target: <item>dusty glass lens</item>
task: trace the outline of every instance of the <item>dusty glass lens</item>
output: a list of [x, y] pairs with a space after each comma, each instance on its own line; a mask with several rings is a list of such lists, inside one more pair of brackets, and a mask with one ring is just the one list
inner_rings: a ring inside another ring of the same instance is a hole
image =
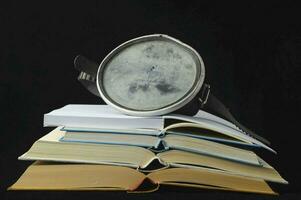
[[148, 40], [146, 41], [140, 41], [126, 46], [122, 48], [105, 63], [102, 70], [101, 76], [98, 77], [103, 89], [104, 95], [112, 102], [124, 108], [141, 111], [147, 111], [160, 109], [168, 106], [184, 98], [191, 90], [195, 85], [200, 74], [198, 58], [187, 48], [171, 40]]

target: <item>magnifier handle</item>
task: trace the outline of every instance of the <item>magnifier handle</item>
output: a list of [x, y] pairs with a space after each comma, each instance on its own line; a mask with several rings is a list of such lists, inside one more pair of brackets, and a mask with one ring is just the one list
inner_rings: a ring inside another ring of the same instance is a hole
[[215, 96], [211, 93], [207, 96], [205, 105], [202, 105], [202, 109], [210, 113], [214, 114], [231, 122], [237, 126], [246, 133], [258, 140], [266, 144], [270, 145], [270, 142], [266, 139], [258, 135], [237, 121], [227, 107]]
[[74, 66], [76, 70], [80, 71], [80, 73], [78, 77], [78, 81], [89, 91], [93, 94], [97, 96], [100, 96], [96, 85], [96, 77], [99, 64], [96, 63], [81, 55], [77, 55], [74, 60]]

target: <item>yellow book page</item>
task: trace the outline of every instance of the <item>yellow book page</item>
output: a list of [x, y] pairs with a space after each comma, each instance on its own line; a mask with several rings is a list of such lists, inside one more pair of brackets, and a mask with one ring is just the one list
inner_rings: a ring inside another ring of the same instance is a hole
[[187, 186], [188, 185], [194, 187], [205, 185], [215, 187], [217, 189], [221, 188], [225, 189], [226, 188], [230, 190], [245, 192], [249, 192], [271, 194], [276, 194], [268, 185], [264, 180], [260, 179], [255, 179], [238, 176], [221, 173], [211, 171], [203, 169], [174, 168], [163, 170], [155, 172], [148, 174], [148, 178], [152, 180], [154, 183], [161, 184], [176, 183], [179, 185], [183, 184]]
[[28, 168], [15, 184], [14, 184], [8, 189], [13, 190], [93, 190], [97, 189], [104, 190], [134, 190], [142, 183], [145, 178], [144, 174], [130, 168], [117, 166], [96, 165], [80, 164], [34, 164], [28, 167]]
[[206, 167], [215, 169], [223, 171], [226, 173], [236, 174], [248, 177], [259, 178], [270, 181], [282, 183], [287, 183], [287, 181], [283, 179], [275, 169], [258, 157], [258, 158], [264, 166], [257, 166], [246, 164], [231, 161], [210, 156], [203, 155], [175, 150], [164, 152], [157, 155], [162, 161], [168, 163], [172, 166], [180, 166], [188, 168], [199, 167]]
[[83, 163], [106, 164], [113, 164], [138, 168], [138, 167], [143, 168], [145, 167], [156, 157], [154, 153], [147, 149], [141, 147], [121, 145], [97, 144], [88, 143], [72, 142], [61, 142], [60, 139], [64, 135], [64, 131], [60, 131], [59, 129], [55, 129], [43, 137], [39, 140], [35, 142], [28, 152], [19, 157], [20, 160], [36, 160], [49, 161], [72, 162]]
[[214, 138], [218, 138], [236, 141], [240, 141], [248, 143], [251, 143], [240, 139], [240, 138], [236, 136], [236, 137], [231, 135], [231, 136], [211, 130], [207, 129], [203, 127], [198, 124], [194, 123], [177, 123], [168, 126], [163, 130], [168, 131], [173, 131], [183, 133], [210, 137]]
[[[221, 133], [228, 136], [244, 142], [252, 144], [256, 144], [274, 153], [276, 153], [275, 150], [274, 150], [265, 144], [258, 140], [236, 129], [230, 128], [226, 126], [221, 126], [214, 123], [214, 124], [208, 122], [208, 120], [205, 124], [205, 122], [198, 121], [191, 123], [177, 123], [166, 127], [164, 130], [165, 131], [169, 129], [171, 129], [183, 127], [191, 127], [204, 129], [209, 130], [216, 132]], [[194, 121], [193, 118], [192, 121]], [[193, 117], [188, 117], [191, 118]]]
[[164, 141], [168, 144], [166, 145], [172, 149], [184, 150], [192, 152], [197, 153], [213, 156], [227, 159], [246, 163], [256, 165], [260, 165], [256, 154], [250, 151], [237, 148], [225, 145], [210, 141], [206, 140], [180, 136], [176, 135], [167, 135], [164, 139]]

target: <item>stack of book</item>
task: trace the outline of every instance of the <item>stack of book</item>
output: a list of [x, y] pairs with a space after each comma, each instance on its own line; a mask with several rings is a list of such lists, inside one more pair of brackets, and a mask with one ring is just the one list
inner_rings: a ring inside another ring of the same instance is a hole
[[152, 191], [158, 189], [160, 185], [169, 185], [210, 189], [271, 194], [276, 194], [267, 183], [271, 182], [287, 184], [286, 180], [282, 178], [275, 169], [253, 152], [259, 149], [274, 152], [269, 146], [246, 134], [230, 122], [201, 110], [194, 116], [174, 114], [152, 117], [127, 116], [116, 111], [106, 105], [68, 105], [44, 115], [44, 125], [57, 127], [52, 131], [36, 141], [28, 151], [19, 157], [20, 160], [28, 160], [35, 161], [9, 189], [20, 190], [110, 190], [139, 191]]

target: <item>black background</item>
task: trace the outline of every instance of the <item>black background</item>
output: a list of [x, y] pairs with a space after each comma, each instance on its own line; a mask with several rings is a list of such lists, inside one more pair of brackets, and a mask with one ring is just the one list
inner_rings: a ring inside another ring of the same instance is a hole
[[[300, 92], [299, 82], [301, 73], [300, 66], [301, 62], [300, 7], [295, 4], [282, 3], [264, 4], [243, 3], [239, 4], [219, 3], [201, 3], [197, 1], [124, 1], [62, 2], [58, 3], [11, 1], [0, 8], [1, 24], [1, 61], [0, 65], [1, 135], [1, 190], [7, 199], [21, 198], [46, 198], [53, 199], [76, 198], [162, 198], [203, 198], [207, 199], [264, 198], [300, 198], [300, 149], [299, 130]], [[231, 110], [241, 122], [271, 141], [278, 154], [274, 155], [266, 153], [262, 156], [278, 170], [291, 184], [275, 187], [282, 195], [275, 197], [258, 195], [211, 191], [187, 190], [183, 191], [167, 188], [153, 194], [128, 196], [124, 193], [96, 192], [4, 192], [6, 188], [16, 181], [30, 163], [16, 160], [18, 156], [25, 152], [35, 140], [47, 133], [51, 129], [42, 127], [43, 114], [70, 103], [79, 103], [88, 104], [103, 103], [100, 99], [88, 93], [76, 80], [78, 74], [73, 68], [73, 59], [78, 54], [82, 54], [96, 61], [100, 62], [108, 52], [121, 43], [138, 36], [154, 33], [164, 33], [179, 39], [195, 48], [203, 58], [206, 66], [206, 81], [210, 83], [214, 92]]]

